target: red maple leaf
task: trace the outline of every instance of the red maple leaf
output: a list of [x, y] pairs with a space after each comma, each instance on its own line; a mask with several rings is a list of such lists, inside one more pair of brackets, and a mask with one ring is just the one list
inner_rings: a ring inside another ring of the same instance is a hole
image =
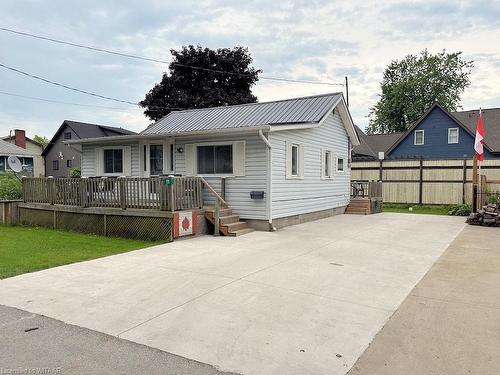
[[185, 229], [185, 231], [189, 229], [190, 225], [190, 220], [186, 217], [185, 217], [182, 222], [182, 227], [184, 231]]

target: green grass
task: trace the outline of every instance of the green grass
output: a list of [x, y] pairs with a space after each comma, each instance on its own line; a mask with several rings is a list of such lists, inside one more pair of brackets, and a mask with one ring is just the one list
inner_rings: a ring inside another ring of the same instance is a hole
[[150, 242], [120, 238], [107, 237], [34, 227], [18, 226], [8, 226], [0, 225], [0, 279], [20, 274], [72, 263], [125, 252], [158, 244], [158, 242]]
[[[396, 204], [384, 204], [383, 209], [384, 212], [408, 213], [411, 214], [423, 214], [444, 215], [448, 215], [448, 212], [451, 206], [444, 205], [436, 206], [422, 205]], [[410, 211], [410, 207], [413, 209]]]

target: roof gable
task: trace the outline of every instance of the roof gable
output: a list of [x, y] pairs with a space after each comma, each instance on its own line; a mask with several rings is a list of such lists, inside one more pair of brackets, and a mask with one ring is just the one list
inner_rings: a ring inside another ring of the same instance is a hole
[[77, 136], [80, 139], [94, 138], [111, 136], [122, 135], [131, 135], [137, 133], [121, 128], [101, 125], [68, 120], [64, 120], [42, 153], [42, 156], [45, 156], [56, 142], [66, 128], [70, 128]]

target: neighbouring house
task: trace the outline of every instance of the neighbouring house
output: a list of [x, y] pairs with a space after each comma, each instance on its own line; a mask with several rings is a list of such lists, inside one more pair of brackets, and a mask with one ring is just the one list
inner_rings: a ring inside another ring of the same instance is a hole
[[[4, 145], [4, 154], [0, 156], [0, 172], [5, 171], [8, 167], [6, 159], [9, 155], [18, 156], [22, 162], [24, 171], [29, 175], [36, 177], [44, 176], [44, 160], [42, 155], [43, 149], [43, 145], [26, 136], [25, 130], [20, 129], [16, 129], [8, 135], [1, 138], [3, 141], [17, 147], [11, 147]], [[7, 153], [8, 149], [12, 153]]]
[[69, 145], [62, 143], [69, 140], [116, 136], [131, 135], [137, 133], [121, 128], [67, 120], [64, 120], [52, 138], [42, 154], [45, 160], [45, 175], [56, 177], [68, 177], [71, 169], [81, 167], [81, 160], [82, 150], [81, 146], [77, 144]]
[[[314, 219], [343, 213], [350, 200], [350, 147], [360, 144], [348, 109], [341, 92], [286, 100], [180, 111], [173, 111], [137, 135], [103, 137], [98, 139], [80, 139], [66, 142], [73, 147], [79, 146], [82, 150], [82, 177], [105, 176], [109, 177], [126, 176], [147, 177], [157, 175], [173, 174], [184, 176], [202, 176], [216, 191], [221, 192], [224, 184], [225, 200], [232, 211], [255, 229], [267, 230]], [[211, 201], [207, 195], [205, 202]]]
[[[448, 111], [436, 102], [408, 131], [401, 133], [366, 135], [358, 127], [357, 131], [362, 144], [353, 148], [353, 156], [354, 160], [378, 159], [378, 152], [385, 152], [385, 158], [392, 159], [422, 158], [427, 159], [457, 159], [466, 158], [471, 159], [474, 155], [474, 140], [479, 110], [452, 112]], [[486, 159], [495, 159], [500, 158], [500, 107], [491, 109], [483, 109], [483, 119], [486, 135], [484, 141]]]
[[17, 146], [6, 141], [0, 139], [0, 174], [10, 170], [7, 160], [9, 156], [15, 156], [19, 158], [22, 164], [24, 174], [37, 177], [37, 176], [43, 175], [43, 168], [40, 170], [35, 167], [35, 159], [40, 156], [24, 148]]

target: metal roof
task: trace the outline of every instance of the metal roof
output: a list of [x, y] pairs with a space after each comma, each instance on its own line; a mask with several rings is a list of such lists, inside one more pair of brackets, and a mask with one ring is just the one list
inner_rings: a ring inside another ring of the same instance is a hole
[[142, 135], [164, 134], [211, 130], [256, 127], [266, 125], [298, 124], [307, 123], [318, 123], [323, 117], [342, 97], [341, 92], [328, 94], [268, 102], [256, 103], [179, 111], [173, 111], [140, 133]]
[[17, 156], [35, 156], [37, 155], [31, 152], [30, 152], [25, 149], [0, 139], [0, 156], [8, 156], [12, 155]]

